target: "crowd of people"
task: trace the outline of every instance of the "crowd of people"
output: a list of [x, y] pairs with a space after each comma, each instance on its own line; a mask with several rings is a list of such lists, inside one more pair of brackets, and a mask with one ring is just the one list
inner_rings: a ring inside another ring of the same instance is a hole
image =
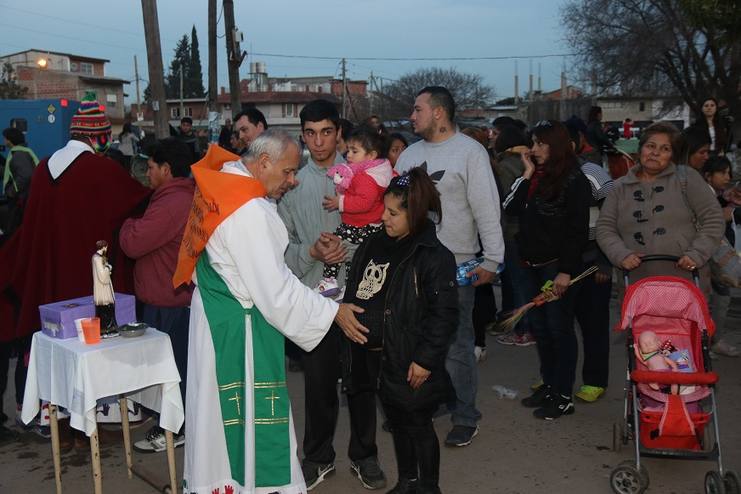
[[[350, 440], [347, 450], [353, 472], [366, 489], [383, 489], [389, 483], [378, 458], [376, 401], [381, 403], [383, 426], [393, 438], [398, 477], [389, 493], [440, 493], [440, 449], [432, 418], [447, 411], [451, 420], [443, 443], [454, 448], [472, 444], [484, 415], [477, 405], [478, 361], [486, 358], [486, 334], [497, 327], [497, 314], [512, 312], [546, 289], [550, 301], [530, 311], [495, 341], [504, 345], [536, 346], [541, 380], [521, 403], [538, 419], [553, 420], [575, 413], [575, 398], [587, 403], [600, 399], [608, 384], [610, 313], [614, 269], [629, 271], [631, 281], [658, 274], [686, 277], [697, 271], [719, 329], [711, 349], [718, 355], [739, 356], [721, 332], [729, 299], [729, 289], [711, 278], [708, 262], [723, 237], [734, 245], [734, 209], [741, 204], [741, 191], [732, 186], [727, 134], [717, 120], [717, 101], [707, 99], [700, 122], [682, 132], [662, 121], [641, 129], [636, 163], [623, 178], [611, 177], [603, 165], [601, 151], [610, 143], [601, 124], [602, 110], [594, 106], [586, 123], [575, 115], [565, 122], [545, 119], [531, 126], [509, 117], [496, 118], [489, 129], [457, 127], [455, 99], [445, 87], [431, 86], [419, 90], [409, 119], [419, 140], [411, 144], [403, 133], [389, 133], [376, 116], [357, 125], [340, 118], [335, 104], [322, 99], [309, 102], [300, 112], [300, 142], [272, 127], [257, 108], [247, 108], [227, 122], [218, 142], [204, 153], [186, 116], [174, 134], [146, 149], [148, 189], [130, 176], [130, 160], [140, 141], [129, 125], [120, 135], [128, 167], [106, 157], [111, 127], [96, 101], [86, 100], [73, 119], [69, 144], [39, 162], [16, 128], [2, 132], [11, 149], [2, 183], [7, 196], [17, 198], [0, 253], [0, 308], [0, 392], [6, 389], [9, 357], [16, 354], [16, 401], [20, 411], [25, 377], [24, 360], [39, 324], [38, 305], [89, 294], [88, 263], [97, 241], [106, 242], [116, 290], [137, 295], [140, 321], [169, 334], [185, 400], [185, 425], [175, 436], [175, 445], [185, 445], [184, 493], [236, 492], [298, 494], [314, 488], [336, 470], [334, 438], [340, 407], [337, 382], [348, 401]], [[302, 435], [296, 435], [286, 381], [286, 355], [303, 372], [305, 425]], [[164, 431], [155, 425], [135, 448], [158, 453], [166, 448]], [[643, 264], [643, 255], [672, 254], [679, 262]], [[582, 336], [582, 385], [576, 390], [578, 354], [577, 323]], [[501, 284], [503, 308], [495, 307], [492, 283]], [[304, 458], [296, 456], [299, 436]]]

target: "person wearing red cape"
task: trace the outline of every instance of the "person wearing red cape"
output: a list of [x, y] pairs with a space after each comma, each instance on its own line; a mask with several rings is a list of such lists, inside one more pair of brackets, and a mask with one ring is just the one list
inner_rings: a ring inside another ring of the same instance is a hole
[[93, 294], [89, 263], [97, 241], [104, 240], [109, 246], [109, 261], [113, 267], [113, 282], [118, 291], [133, 294], [133, 262], [120, 252], [117, 236], [123, 221], [134, 213], [151, 192], [125, 172], [123, 167], [104, 155], [111, 143], [111, 124], [92, 93], [87, 93], [71, 122], [69, 143], [39, 163], [32, 177], [29, 196], [22, 224], [0, 249], [0, 398], [6, 387], [9, 358], [14, 349], [19, 356], [16, 371], [16, 402], [21, 406], [25, 384], [25, 367], [33, 333], [40, 330], [39, 305]]

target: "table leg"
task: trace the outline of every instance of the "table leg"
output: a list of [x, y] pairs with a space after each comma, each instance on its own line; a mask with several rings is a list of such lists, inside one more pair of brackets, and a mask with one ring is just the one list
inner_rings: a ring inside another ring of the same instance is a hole
[[57, 416], [57, 406], [50, 403], [49, 406], [51, 437], [55, 475], [56, 490], [57, 494], [62, 494], [61, 475], [60, 444], [59, 441], [59, 430]]
[[102, 477], [100, 459], [99, 442], [97, 425], [90, 438], [91, 454], [94, 485], [94, 494], [102, 494]]
[[119, 406], [121, 414], [122, 425], [127, 469], [129, 479], [132, 479], [132, 457], [131, 442], [129, 422], [128, 411], [128, 401], [122, 394], [119, 398]]
[[175, 460], [174, 443], [173, 434], [170, 430], [165, 430], [166, 445], [167, 451], [168, 463], [170, 480], [171, 494], [177, 494], [178, 490], [176, 480], [176, 469]]

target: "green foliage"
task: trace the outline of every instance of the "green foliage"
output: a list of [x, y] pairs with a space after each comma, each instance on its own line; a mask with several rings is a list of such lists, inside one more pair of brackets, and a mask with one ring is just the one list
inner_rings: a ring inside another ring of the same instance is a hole
[[0, 76], [0, 99], [21, 99], [25, 98], [28, 91], [28, 88], [20, 86], [17, 82], [15, 75], [15, 71], [12, 65], [8, 61], [2, 65], [2, 72]]

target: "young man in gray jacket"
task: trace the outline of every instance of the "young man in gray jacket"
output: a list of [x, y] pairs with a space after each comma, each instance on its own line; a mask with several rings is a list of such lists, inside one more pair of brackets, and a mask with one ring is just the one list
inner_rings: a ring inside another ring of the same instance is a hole
[[[340, 223], [339, 211], [324, 209], [324, 199], [336, 195], [333, 180], [327, 176], [327, 170], [335, 164], [344, 162], [342, 155], [336, 150], [339, 116], [335, 105], [325, 100], [315, 100], [306, 105], [300, 113], [302, 135], [311, 155], [307, 163], [297, 174], [298, 185], [284, 196], [278, 206], [278, 211], [286, 226], [289, 236], [289, 245], [285, 255], [286, 263], [303, 284], [313, 288], [322, 277], [323, 263], [340, 263], [348, 254], [339, 238], [332, 233]], [[308, 491], [312, 489], [335, 470], [333, 441], [339, 410], [337, 383], [340, 373], [339, 359], [341, 332], [334, 326], [314, 350], [302, 355], [305, 384], [305, 426], [302, 468]], [[386, 478], [377, 461], [375, 392], [360, 392], [348, 397], [348, 408], [352, 425], [349, 451], [351, 467], [365, 488], [377, 490], [386, 486]], [[344, 285], [344, 273], [341, 269], [338, 281]]]
[[405, 150], [398, 159], [396, 169], [400, 174], [416, 166], [424, 167], [437, 186], [442, 201], [442, 221], [438, 227], [438, 238], [455, 256], [459, 264], [473, 259], [480, 250], [479, 237], [483, 248], [484, 262], [472, 272], [477, 278], [473, 285], [458, 287], [460, 317], [456, 338], [449, 350], [446, 362], [457, 396], [455, 406], [451, 408], [453, 428], [446, 437], [446, 446], [467, 446], [478, 432], [477, 422], [482, 416], [476, 408], [477, 370], [474, 352], [474, 332], [472, 320], [475, 286], [492, 282], [499, 264], [503, 261], [504, 245], [500, 221], [501, 210], [498, 192], [487, 152], [481, 144], [459, 132], [455, 125], [455, 102], [446, 87], [432, 86], [423, 89], [418, 93], [411, 118], [415, 133], [424, 138]]

